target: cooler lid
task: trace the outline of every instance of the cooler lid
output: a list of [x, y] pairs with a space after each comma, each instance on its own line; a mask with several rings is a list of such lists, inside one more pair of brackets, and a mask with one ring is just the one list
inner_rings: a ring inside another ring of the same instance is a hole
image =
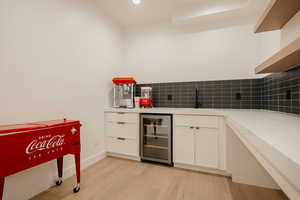
[[114, 84], [136, 84], [136, 82], [134, 78], [130, 77], [124, 77], [120, 78], [113, 78], [112, 80]]
[[44, 121], [40, 122], [28, 123], [34, 125], [39, 125], [49, 127], [58, 126], [70, 124], [79, 123], [79, 121], [71, 120], [52, 120], [48, 121]]
[[41, 128], [45, 127], [45, 125], [39, 124], [15, 124], [11, 125], [1, 125], [0, 128], [0, 134], [10, 133], [14, 132], [18, 132], [32, 130]]
[[79, 121], [71, 120], [52, 120], [50, 121], [37, 122], [22, 124], [3, 125], [0, 125], [0, 134], [10, 133], [15, 132], [19, 132], [33, 130], [42, 128], [58, 126], [70, 124], [75, 124], [80, 123]]

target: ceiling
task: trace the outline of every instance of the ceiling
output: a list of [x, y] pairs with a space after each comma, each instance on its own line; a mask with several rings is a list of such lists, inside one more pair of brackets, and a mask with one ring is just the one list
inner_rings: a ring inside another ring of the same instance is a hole
[[123, 27], [127, 27], [154, 24], [168, 23], [176, 26], [194, 24], [205, 27], [210, 27], [215, 24], [221, 24], [224, 26], [234, 23], [247, 23], [256, 21], [258, 17], [263, 11], [269, 0], [142, 0], [141, 4], [137, 6], [133, 5], [132, 0], [97, 0], [100, 8], [102, 10], [116, 21]]

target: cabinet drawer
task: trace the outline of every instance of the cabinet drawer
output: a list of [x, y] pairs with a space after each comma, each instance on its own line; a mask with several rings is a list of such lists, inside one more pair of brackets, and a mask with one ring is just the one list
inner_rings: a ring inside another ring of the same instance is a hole
[[121, 137], [131, 139], [136, 139], [138, 135], [138, 124], [129, 123], [125, 122], [106, 122], [106, 136], [115, 137]]
[[136, 123], [138, 124], [139, 119], [139, 115], [136, 113], [126, 113], [118, 112], [120, 113], [115, 112], [117, 113], [107, 113], [105, 114], [105, 118], [106, 122], [121, 122], [132, 123]]
[[134, 156], [138, 156], [138, 145], [137, 140], [133, 139], [122, 138], [112, 137], [106, 137], [107, 141], [107, 150], [108, 152], [122, 154]]
[[182, 115], [175, 115], [174, 120], [174, 124], [177, 126], [190, 126], [208, 128], [219, 128], [219, 118], [216, 116], [200, 116]]

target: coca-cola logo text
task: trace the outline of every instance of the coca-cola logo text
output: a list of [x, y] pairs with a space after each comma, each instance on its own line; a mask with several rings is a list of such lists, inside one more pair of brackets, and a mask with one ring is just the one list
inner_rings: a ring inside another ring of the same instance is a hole
[[65, 135], [57, 135], [50, 137], [46, 139], [37, 139], [33, 140], [27, 147], [25, 151], [26, 153], [27, 154], [31, 154], [37, 151], [41, 151], [43, 150], [50, 149], [61, 146], [64, 144], [64, 139]]

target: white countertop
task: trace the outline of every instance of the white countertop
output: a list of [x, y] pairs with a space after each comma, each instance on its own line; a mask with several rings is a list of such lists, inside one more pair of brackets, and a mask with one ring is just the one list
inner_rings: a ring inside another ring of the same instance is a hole
[[136, 108], [132, 109], [118, 108], [106, 108], [105, 111], [108, 112], [118, 112], [137, 113], [152, 113], [171, 114], [184, 114], [203, 115], [223, 115], [225, 114], [221, 111], [225, 111], [226, 110], [218, 109], [202, 109], [184, 108]]
[[[130, 109], [108, 108], [104, 112], [117, 112], [140, 113], [158, 113], [167, 114], [190, 115], [202, 115], [225, 116], [228, 125], [237, 128], [238, 135], [249, 149], [252, 149], [252, 153], [258, 152], [256, 156], [261, 162], [265, 168], [269, 168], [269, 172], [277, 181], [282, 179], [286, 180], [286, 183], [290, 184], [289, 188], [283, 188], [294, 197], [300, 194], [300, 116], [264, 110], [230, 109], [204, 109], [182, 108], [162, 108], [140, 109]], [[293, 191], [289, 191], [291, 187], [294, 187]]]
[[280, 152], [291, 159], [293, 161], [300, 165], [300, 117], [295, 116], [281, 113], [266, 111], [227, 111], [226, 116], [248, 130]]

